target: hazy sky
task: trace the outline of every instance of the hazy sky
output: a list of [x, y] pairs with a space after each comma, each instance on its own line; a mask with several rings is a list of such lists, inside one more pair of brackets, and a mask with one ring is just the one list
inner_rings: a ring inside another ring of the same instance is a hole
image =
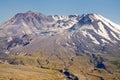
[[56, 14], [61, 15], [78, 14], [81, 14], [86, 13], [84, 14], [91, 13], [98, 13], [111, 20], [112, 21], [116, 22], [116, 23], [120, 24], [120, 0], [0, 0], [0, 23], [6, 20], [7, 20], [16, 14], [16, 13], [25, 12], [29, 10], [40, 12], [47, 15], [51, 15], [52, 13], [52, 15]]

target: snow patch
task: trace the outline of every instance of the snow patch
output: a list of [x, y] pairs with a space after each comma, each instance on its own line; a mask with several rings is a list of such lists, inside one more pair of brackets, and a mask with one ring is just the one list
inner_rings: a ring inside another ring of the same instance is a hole
[[115, 39], [116, 38], [118, 40], [120, 40], [116, 35], [116, 33], [115, 35], [112, 31], [111, 33]]
[[90, 34], [87, 34], [93, 41], [95, 44], [101, 44], [96, 40], [97, 39]]
[[87, 33], [86, 31], [82, 31], [83, 36], [86, 37]]
[[104, 43], [110, 43], [104, 39], [102, 39], [100, 40]]
[[112, 30], [117, 33], [120, 33], [120, 25], [118, 25], [107, 19], [100, 15], [97, 15], [100, 17], [98, 19], [100, 20], [105, 24]]
[[28, 34], [32, 34], [31, 30], [30, 30], [28, 25], [27, 27], [27, 23], [26, 25], [23, 21], [22, 23], [25, 29], [23, 29], [27, 31], [24, 31]]
[[109, 40], [111, 40], [109, 36], [109, 35], [101, 22], [99, 22], [98, 25], [99, 25], [99, 29], [97, 33], [102, 36]]

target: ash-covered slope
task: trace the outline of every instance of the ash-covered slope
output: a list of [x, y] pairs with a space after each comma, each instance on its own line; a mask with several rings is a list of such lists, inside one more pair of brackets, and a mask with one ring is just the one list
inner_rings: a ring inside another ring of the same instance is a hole
[[109, 20], [98, 14], [94, 14], [80, 15], [58, 16], [58, 15], [51, 16], [46, 16], [40, 13], [29, 11], [25, 13], [19, 13], [9, 20], [0, 26], [0, 33], [1, 41], [0, 46], [1, 50], [6, 51], [12, 51], [12, 53], [33, 53], [36, 51], [40, 51], [51, 54], [62, 54], [60, 53], [73, 54], [78, 55], [82, 53], [100, 53], [98, 52], [107, 53], [111, 53], [118, 54], [118, 53], [120, 50], [120, 44], [119, 46], [120, 40], [120, 26], [114, 23]]
[[40, 13], [29, 11], [25, 13], [19, 13], [14, 16], [14, 17], [7, 21], [3, 24], [2, 24], [0, 28], [1, 28], [1, 33], [3, 33], [3, 35], [12, 36], [18, 35], [31, 34], [36, 34], [38, 33], [39, 35], [39, 30], [43, 30], [42, 29], [47, 27], [49, 23], [50, 23], [54, 20], [52, 18], [44, 15]]

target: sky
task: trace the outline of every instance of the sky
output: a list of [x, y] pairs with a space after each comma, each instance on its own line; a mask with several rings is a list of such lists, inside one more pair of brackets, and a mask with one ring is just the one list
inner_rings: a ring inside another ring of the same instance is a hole
[[56, 15], [54, 14], [63, 15], [78, 14], [83, 15], [81, 14], [96, 13], [100, 14], [105, 17], [116, 23], [120, 24], [120, 0], [0, 0], [0, 23], [1, 23], [9, 19], [15, 15], [15, 14], [20, 13], [26, 12], [30, 10], [33, 11], [42, 13], [46, 15]]

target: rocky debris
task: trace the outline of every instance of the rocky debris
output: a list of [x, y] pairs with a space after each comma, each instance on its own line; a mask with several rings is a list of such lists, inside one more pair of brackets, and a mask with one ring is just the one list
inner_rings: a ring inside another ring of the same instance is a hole
[[95, 56], [97, 55], [93, 54], [92, 53], [90, 62], [94, 64], [94, 69], [100, 68], [105, 69], [106, 69], [106, 68], [103, 62], [104, 61], [102, 57], [99, 55]]
[[99, 77], [99, 80], [104, 80], [104, 78], [103, 77]]
[[60, 73], [61, 71], [62, 75], [63, 73], [66, 78], [66, 80], [79, 80], [77, 76], [76, 77], [73, 73], [69, 72], [66, 68], [65, 70], [59, 70]]

